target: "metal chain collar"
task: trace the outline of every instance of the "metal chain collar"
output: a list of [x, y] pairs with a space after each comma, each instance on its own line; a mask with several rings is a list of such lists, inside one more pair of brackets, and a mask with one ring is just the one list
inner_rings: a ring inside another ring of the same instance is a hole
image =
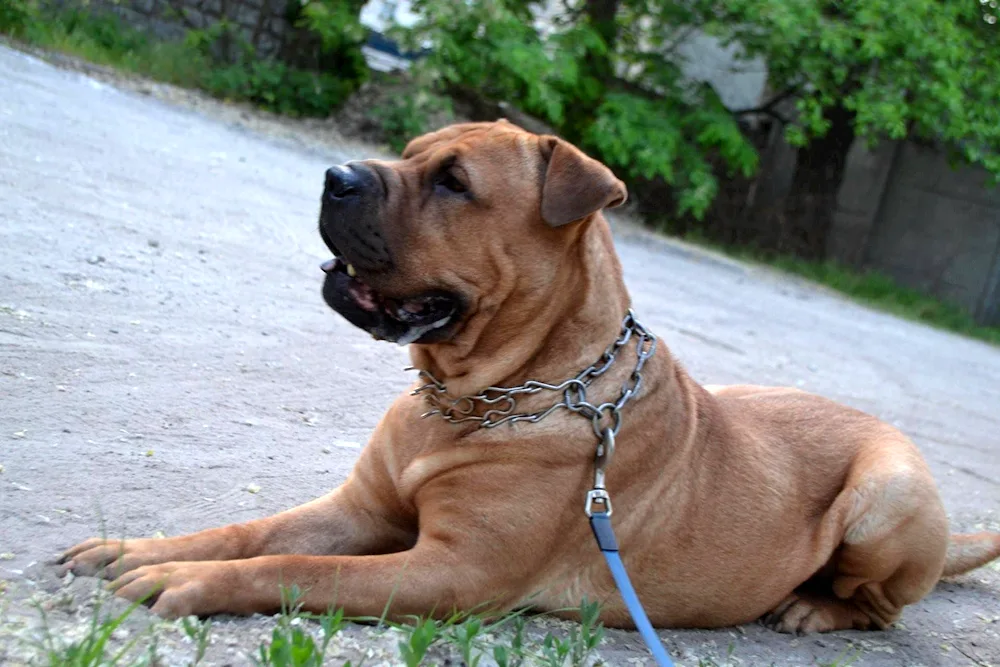
[[[426, 383], [410, 392], [414, 396], [422, 394], [433, 409], [420, 416], [439, 415], [450, 423], [478, 422], [481, 427], [492, 428], [505, 423], [527, 422], [536, 423], [559, 409], [567, 409], [589, 418], [594, 432], [599, 441], [595, 461], [595, 482], [586, 499], [585, 511], [588, 517], [594, 513], [593, 505], [603, 504], [601, 512], [609, 516], [612, 511], [610, 498], [605, 485], [605, 470], [614, 451], [615, 439], [622, 425], [621, 409], [641, 390], [643, 378], [642, 371], [646, 363], [655, 353], [657, 338], [635, 318], [631, 308], [623, 320], [620, 336], [605, 351], [597, 361], [574, 377], [559, 384], [552, 384], [531, 380], [514, 387], [489, 387], [476, 394], [456, 398], [447, 393], [447, 387], [426, 370], [417, 370]], [[599, 377], [608, 371], [615, 361], [618, 353], [634, 336], [636, 340], [636, 365], [628, 380], [624, 384], [617, 400], [596, 405], [587, 400], [587, 388]], [[547, 408], [534, 412], [516, 412], [518, 396], [536, 394], [544, 391], [562, 394], [562, 399]]]
[[[602, 422], [608, 424], [616, 436], [621, 426], [621, 409], [640, 391], [643, 379], [642, 372], [645, 363], [655, 352], [657, 338], [637, 321], [630, 309], [622, 322], [622, 330], [616, 341], [606, 349], [597, 362], [582, 371], [575, 377], [556, 384], [530, 380], [519, 386], [511, 387], [489, 387], [474, 395], [451, 397], [445, 386], [426, 370], [417, 370], [426, 383], [412, 391], [412, 395], [422, 395], [433, 408], [421, 416], [439, 415], [450, 423], [479, 422], [480, 427], [491, 428], [507, 423], [525, 422], [536, 423], [559, 409], [566, 409], [590, 418], [596, 438], [603, 439], [604, 433]], [[637, 340], [636, 347], [637, 361], [631, 376], [624, 384], [617, 400], [596, 405], [587, 400], [587, 388], [599, 377], [608, 371], [615, 361], [618, 353], [634, 336]], [[518, 396], [533, 395], [544, 391], [562, 394], [562, 399], [547, 408], [534, 412], [516, 412]]]

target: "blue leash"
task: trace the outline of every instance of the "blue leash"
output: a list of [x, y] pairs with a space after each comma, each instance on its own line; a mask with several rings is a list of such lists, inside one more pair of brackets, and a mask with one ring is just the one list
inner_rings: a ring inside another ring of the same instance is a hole
[[[595, 486], [588, 494], [585, 510], [599, 548], [603, 554], [625, 604], [639, 632], [659, 667], [673, 667], [673, 663], [648, 618], [628, 575], [620, 556], [610, 517], [612, 512], [610, 497], [606, 490], [604, 469], [610, 459], [614, 449], [614, 432], [609, 428], [604, 431], [595, 466]], [[594, 503], [603, 504], [603, 509], [595, 512]]]

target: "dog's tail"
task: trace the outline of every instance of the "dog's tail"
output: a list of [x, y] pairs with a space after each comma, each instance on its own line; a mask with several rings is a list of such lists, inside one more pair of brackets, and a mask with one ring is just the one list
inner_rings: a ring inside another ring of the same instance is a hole
[[988, 563], [1000, 557], [1000, 533], [988, 532], [980, 532], [971, 534], [952, 534], [950, 538], [944, 570], [942, 576], [946, 577], [965, 573]]

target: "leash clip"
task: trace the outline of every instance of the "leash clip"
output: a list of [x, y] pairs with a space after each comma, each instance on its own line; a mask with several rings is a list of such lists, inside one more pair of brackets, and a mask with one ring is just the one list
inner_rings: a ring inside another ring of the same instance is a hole
[[612, 427], [606, 427], [603, 432], [601, 440], [598, 446], [595, 461], [595, 468], [594, 487], [588, 492], [585, 505], [585, 512], [588, 517], [592, 517], [595, 513], [594, 504], [603, 505], [603, 509], [598, 509], [596, 512], [608, 516], [612, 514], [611, 500], [606, 487], [606, 468], [610, 463], [615, 447], [615, 435]]
[[609, 517], [612, 513], [612, 508], [610, 496], [605, 489], [595, 489], [588, 491], [585, 507], [585, 512], [588, 517], [593, 517], [595, 513], [593, 506], [597, 504], [603, 505], [603, 509], [598, 509], [596, 513]]

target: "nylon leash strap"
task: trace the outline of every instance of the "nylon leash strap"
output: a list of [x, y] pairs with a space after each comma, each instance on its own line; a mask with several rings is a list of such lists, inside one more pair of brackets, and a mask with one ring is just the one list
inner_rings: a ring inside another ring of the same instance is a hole
[[621, 557], [611, 521], [612, 508], [610, 498], [605, 485], [605, 469], [614, 450], [614, 433], [611, 428], [607, 428], [599, 445], [595, 465], [595, 487], [588, 493], [585, 508], [597, 544], [605, 558], [617, 587], [636, 627], [659, 667], [674, 667], [664, 646], [648, 618], [628, 575]]

